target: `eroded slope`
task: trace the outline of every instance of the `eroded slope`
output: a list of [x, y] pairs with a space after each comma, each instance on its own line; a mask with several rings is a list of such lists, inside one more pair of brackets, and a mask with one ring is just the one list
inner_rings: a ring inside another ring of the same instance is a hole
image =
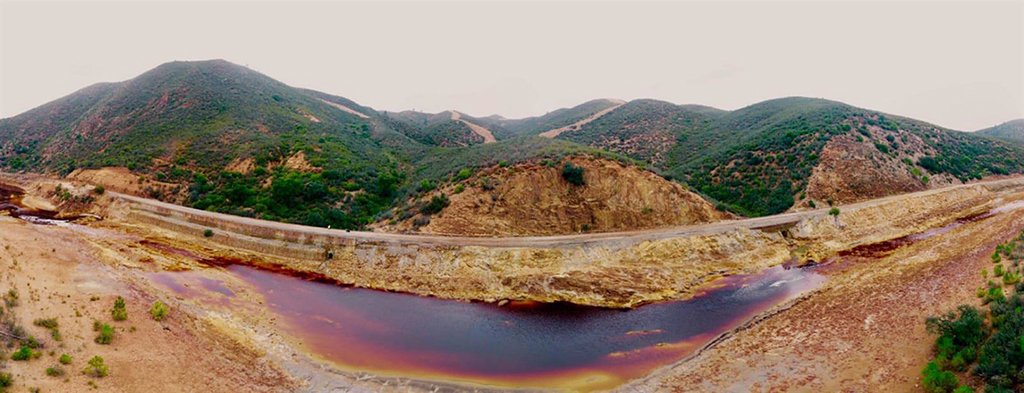
[[610, 160], [591, 158], [574, 158], [565, 161], [583, 169], [584, 185], [573, 185], [562, 176], [563, 163], [525, 163], [507, 167], [492, 167], [481, 171], [465, 181], [450, 185], [439, 191], [424, 197], [424, 201], [440, 193], [446, 194], [450, 204], [439, 213], [429, 217], [421, 213], [383, 227], [394, 231], [473, 236], [504, 236], [564, 234], [582, 232], [620, 231], [712, 222], [728, 217], [707, 201], [678, 184], [637, 167]]

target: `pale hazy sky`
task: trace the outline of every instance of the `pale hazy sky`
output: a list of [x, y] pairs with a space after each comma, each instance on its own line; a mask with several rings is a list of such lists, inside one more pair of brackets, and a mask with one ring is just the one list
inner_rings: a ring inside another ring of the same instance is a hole
[[0, 117], [9, 117], [97, 82], [126, 80], [166, 61], [221, 58], [250, 67], [289, 84], [341, 95], [378, 109], [439, 111], [454, 108], [479, 117], [495, 113], [511, 117], [536, 115], [596, 98], [650, 98], [736, 109], [765, 99], [796, 95], [827, 98], [924, 120], [955, 129], [972, 130], [1024, 116], [1024, 1], [994, 3], [966, 2], [733, 2], [717, 3], [671, 2], [456, 3], [226, 2], [222, 3], [22, 2], [0, 0]]

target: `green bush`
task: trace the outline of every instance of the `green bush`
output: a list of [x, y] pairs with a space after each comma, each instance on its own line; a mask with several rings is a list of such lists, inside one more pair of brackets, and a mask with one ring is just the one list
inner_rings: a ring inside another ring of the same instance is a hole
[[0, 373], [0, 387], [10, 387], [13, 383], [13, 379], [12, 374], [8, 373]]
[[59, 365], [55, 365], [46, 369], [46, 375], [55, 377], [62, 376], [66, 373], [65, 372], [64, 369], [60, 366]]
[[123, 297], [119, 296], [115, 299], [113, 310], [111, 310], [112, 318], [116, 321], [123, 321], [128, 318], [127, 313], [125, 301]]
[[95, 339], [96, 343], [104, 345], [109, 345], [113, 340], [115, 335], [115, 331], [110, 325], [106, 324], [100, 324], [98, 331], [98, 335]]
[[956, 375], [949, 371], [944, 371], [940, 369], [936, 362], [932, 361], [921, 371], [922, 379], [922, 386], [925, 391], [929, 393], [951, 393], [959, 384]]
[[17, 361], [26, 361], [41, 356], [40, 352], [34, 350], [30, 347], [24, 344], [20, 349], [11, 354], [11, 359]]
[[580, 186], [585, 185], [584, 172], [584, 168], [578, 167], [574, 165], [570, 162], [568, 162], [563, 166], [561, 175], [566, 181], [573, 185]]
[[153, 303], [153, 304], [150, 310], [150, 313], [153, 319], [157, 321], [161, 321], [165, 318], [169, 311], [167, 305], [162, 302], [158, 300]]
[[420, 213], [426, 215], [430, 215], [438, 213], [448, 206], [450, 202], [447, 197], [443, 194], [439, 194], [432, 197], [430, 201], [422, 207], [420, 209]]
[[457, 184], [454, 189], [453, 192], [454, 194], [458, 194], [464, 191], [464, 185], [462, 184]]
[[473, 172], [468, 168], [463, 168], [458, 172], [456, 176], [456, 180], [459, 181], [465, 180], [472, 176]]
[[68, 354], [62, 354], [59, 358], [59, 363], [65, 365], [69, 365], [72, 361], [72, 357]]
[[88, 362], [88, 366], [83, 369], [83, 373], [91, 376], [101, 378], [107, 376], [109, 373], [109, 368], [105, 365], [103, 357], [98, 356], [93, 356]]
[[105, 193], [105, 189], [102, 185], [98, 185], [93, 188], [93, 192], [98, 195], [102, 195]]
[[840, 209], [836, 207], [832, 207], [828, 212], [829, 215], [834, 217], [838, 217], [841, 213]]
[[207, 238], [209, 238], [213, 236], [214, 234], [214, 232], [210, 229], [205, 229], [203, 233], [203, 236]]

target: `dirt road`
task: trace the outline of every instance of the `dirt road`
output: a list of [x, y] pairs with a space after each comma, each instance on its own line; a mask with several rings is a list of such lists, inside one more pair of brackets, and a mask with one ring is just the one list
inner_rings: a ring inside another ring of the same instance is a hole
[[[724, 221], [710, 224], [683, 226], [637, 231], [534, 237], [510, 237], [496, 238], [398, 234], [388, 233], [337, 230], [276, 222], [204, 211], [144, 198], [115, 193], [109, 193], [115, 197], [131, 202], [139, 209], [152, 211], [158, 214], [176, 213], [273, 231], [284, 231], [300, 234], [332, 237], [341, 240], [349, 240], [359, 242], [377, 242], [432, 246], [475, 246], [501, 248], [531, 247], [544, 248], [626, 242], [627, 243], [656, 240], [685, 236], [720, 233], [742, 229], [756, 229], [795, 224], [805, 219], [827, 216], [829, 208], [739, 220]], [[956, 188], [977, 187], [1024, 186], [1024, 177], [1010, 178], [948, 187], [908, 194], [887, 197], [849, 205], [840, 206], [841, 212], [849, 212], [868, 207], [872, 207], [895, 201], [940, 193]]]
[[597, 112], [588, 117], [569, 125], [562, 127], [546, 131], [539, 134], [541, 136], [549, 138], [554, 138], [566, 131], [576, 130], [589, 123], [605, 115], [626, 104], [626, 102], [621, 100], [611, 100], [617, 104]]
[[486, 128], [471, 122], [461, 119], [461, 114], [456, 111], [451, 111], [451, 120], [460, 122], [467, 126], [472, 131], [483, 138], [485, 144], [490, 143], [495, 143], [496, 139], [495, 138], [490, 130]]

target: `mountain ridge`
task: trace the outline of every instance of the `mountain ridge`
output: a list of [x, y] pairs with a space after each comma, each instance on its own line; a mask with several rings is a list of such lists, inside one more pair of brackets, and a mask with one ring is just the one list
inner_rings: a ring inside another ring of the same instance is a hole
[[[438, 187], [461, 182], [459, 173], [522, 163], [562, 162], [566, 156], [591, 156], [638, 166], [689, 186], [723, 210], [747, 216], [767, 215], [832, 202], [847, 203], [867, 198], [1024, 171], [1024, 145], [951, 130], [920, 121], [818, 98], [786, 97], [764, 101], [731, 111], [693, 104], [680, 105], [653, 99], [624, 101], [597, 99], [532, 117], [511, 120], [496, 114], [478, 118], [456, 109], [437, 113], [379, 111], [342, 96], [290, 86], [245, 67], [221, 60], [164, 63], [127, 81], [95, 84], [0, 122], [0, 168], [66, 174], [79, 169], [124, 168], [141, 182], [141, 194], [205, 209], [290, 222], [359, 229], [394, 211], [404, 211]], [[849, 172], [844, 162], [858, 162], [859, 173]], [[862, 173], [884, 181], [871, 182]]]

